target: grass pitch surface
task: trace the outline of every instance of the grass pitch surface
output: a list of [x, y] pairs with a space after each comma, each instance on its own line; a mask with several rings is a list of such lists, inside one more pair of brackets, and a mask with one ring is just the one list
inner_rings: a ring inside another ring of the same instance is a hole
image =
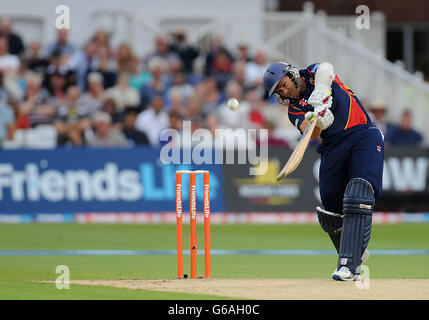
[[[199, 294], [123, 288], [97, 285], [90, 286], [71, 284], [70, 290], [58, 290], [54, 283], [40, 282], [35, 281], [55, 280], [59, 275], [55, 273], [57, 265], [65, 265], [69, 267], [71, 280], [172, 279], [176, 278], [176, 255], [104, 255], [100, 256], [60, 255], [0, 255], [0, 299], [208, 299], [232, 298], [211, 294]], [[53, 224], [14, 224], [0, 226], [0, 251], [47, 250], [175, 250], [176, 233], [174, 225], [107, 225]], [[212, 279], [313, 279], [328, 280], [336, 265], [336, 255], [212, 255]], [[211, 250], [334, 250], [330, 240], [318, 225], [211, 225]], [[374, 225], [369, 250], [429, 250], [429, 224], [403, 224], [401, 225]], [[372, 255], [366, 264], [370, 268], [371, 279], [429, 279], [429, 255]], [[204, 256], [198, 255], [198, 275], [204, 275]], [[199, 251], [203, 249], [203, 228], [199, 225], [198, 232]], [[189, 255], [184, 255], [184, 271], [189, 271]], [[189, 226], [184, 225], [184, 244], [189, 236]]]

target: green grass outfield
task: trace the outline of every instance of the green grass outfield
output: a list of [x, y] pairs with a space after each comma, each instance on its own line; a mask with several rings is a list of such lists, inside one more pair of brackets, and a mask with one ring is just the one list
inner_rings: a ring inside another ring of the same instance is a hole
[[[89, 279], [174, 279], [176, 275], [176, 255], [75, 256], [9, 256], [1, 255], [0, 260], [0, 299], [202, 299], [220, 299], [212, 296], [157, 292], [115, 288], [72, 285], [70, 290], [57, 290], [54, 283], [36, 283], [31, 280], [54, 280], [59, 276], [55, 272], [57, 265], [68, 265], [71, 280]], [[9, 250], [175, 250], [176, 238], [175, 225], [116, 225], [46, 224], [2, 224], [0, 228], [0, 251]], [[334, 250], [330, 240], [318, 225], [211, 225], [211, 249], [216, 250]], [[311, 256], [289, 255], [212, 255], [212, 278], [311, 278], [328, 279], [336, 265], [336, 255], [317, 255]], [[403, 224], [399, 225], [374, 225], [369, 250], [429, 250], [429, 224]], [[429, 278], [429, 255], [372, 255], [366, 264], [371, 270], [371, 277], [396, 279], [411, 278]], [[198, 273], [203, 276], [204, 256], [198, 255]], [[198, 230], [199, 250], [203, 249], [203, 227], [199, 226]], [[189, 225], [184, 225], [184, 244], [189, 237]], [[184, 272], [189, 271], [189, 256], [185, 255]]]

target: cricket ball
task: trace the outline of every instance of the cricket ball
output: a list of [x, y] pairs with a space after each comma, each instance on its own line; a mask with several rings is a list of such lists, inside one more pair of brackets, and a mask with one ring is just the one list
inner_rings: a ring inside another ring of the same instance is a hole
[[227, 104], [229, 108], [229, 109], [234, 110], [235, 110], [239, 107], [239, 103], [237, 99], [233, 98], [232, 98], [228, 100]]

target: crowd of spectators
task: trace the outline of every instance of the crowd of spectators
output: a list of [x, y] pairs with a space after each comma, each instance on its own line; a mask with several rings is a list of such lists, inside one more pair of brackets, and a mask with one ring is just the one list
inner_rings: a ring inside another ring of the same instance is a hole
[[[267, 64], [265, 53], [261, 49], [250, 56], [250, 45], [243, 42], [231, 50], [224, 45], [221, 37], [215, 35], [209, 52], [202, 52], [187, 41], [187, 35], [185, 29], [178, 29], [170, 34], [160, 34], [155, 38], [154, 45], [146, 56], [140, 57], [133, 52], [132, 44], [125, 43], [112, 47], [108, 31], [99, 29], [82, 47], [70, 42], [68, 29], [57, 30], [56, 39], [44, 47], [37, 40], [25, 45], [18, 34], [13, 34], [11, 20], [3, 18], [0, 27], [0, 142], [13, 140], [14, 132], [48, 126], [55, 128], [57, 146], [106, 146], [159, 145], [161, 131], [167, 128], [182, 129], [184, 119], [193, 121], [192, 130], [204, 127], [215, 133], [216, 128], [263, 128], [268, 120], [281, 124], [275, 111], [268, 109], [262, 84], [262, 77]], [[242, 107], [235, 113], [226, 107], [226, 101], [230, 96], [242, 101]]]
[[[157, 35], [153, 46], [143, 58], [135, 54], [131, 43], [124, 42], [117, 46], [112, 46], [109, 33], [101, 28], [81, 47], [69, 41], [69, 31], [65, 29], [57, 30], [56, 39], [44, 47], [39, 41], [24, 43], [19, 35], [14, 34], [11, 19], [3, 18], [0, 24], [0, 145], [14, 140], [14, 134], [18, 131], [29, 131], [42, 126], [53, 128], [55, 133], [55, 145], [69, 147], [96, 146], [100, 147], [144, 145], [159, 146], [161, 132], [168, 127], [181, 131], [184, 120], [192, 120], [192, 130], [207, 128], [214, 134], [217, 128], [269, 128], [269, 144], [282, 146], [293, 145], [299, 137], [296, 129], [288, 122], [286, 110], [278, 104], [267, 101], [262, 82], [263, 74], [268, 64], [266, 53], [243, 41], [239, 42], [236, 48], [226, 48], [221, 36], [213, 36], [209, 52], [201, 52], [199, 48], [189, 43], [185, 29], [178, 29], [171, 33]], [[418, 133], [410, 133], [410, 113], [404, 114], [400, 124], [388, 136], [391, 144], [412, 143], [422, 143]], [[228, 98], [237, 98], [240, 102], [240, 108], [233, 112], [225, 105]], [[378, 124], [383, 125], [381, 119]]]
[[421, 146], [423, 142], [423, 138], [422, 134], [415, 130], [412, 125], [412, 113], [410, 109], [406, 109], [402, 112], [398, 123], [393, 123], [388, 120], [388, 110], [384, 102], [380, 100], [375, 100], [367, 108], [372, 120], [381, 131], [383, 133], [386, 145], [391, 146]]

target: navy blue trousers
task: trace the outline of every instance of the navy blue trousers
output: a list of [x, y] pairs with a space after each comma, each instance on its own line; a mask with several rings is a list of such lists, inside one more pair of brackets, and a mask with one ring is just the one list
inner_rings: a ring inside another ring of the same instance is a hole
[[332, 212], [342, 213], [343, 209], [343, 198], [346, 186], [351, 179], [356, 178], [361, 178], [370, 182], [374, 190], [374, 195], [376, 199], [380, 195], [382, 188], [384, 149], [383, 137], [380, 131], [375, 127], [365, 127], [356, 129], [351, 133], [321, 149], [321, 160], [319, 174], [319, 186], [322, 203], [325, 209]]

